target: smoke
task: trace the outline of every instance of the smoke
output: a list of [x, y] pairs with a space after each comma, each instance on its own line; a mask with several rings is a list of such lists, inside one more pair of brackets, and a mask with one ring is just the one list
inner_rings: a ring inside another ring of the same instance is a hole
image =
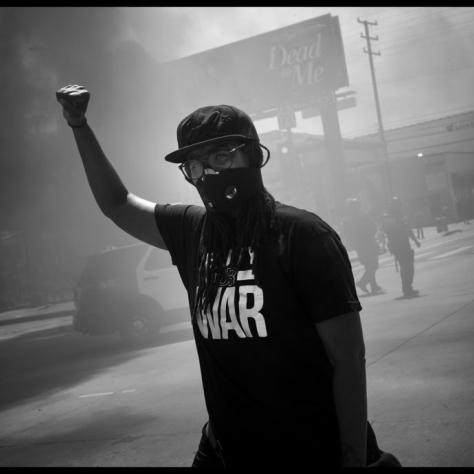
[[373, 58], [384, 125], [387, 129], [457, 113], [473, 107], [473, 96], [470, 89], [474, 76], [474, 58], [472, 54], [472, 23], [474, 10], [470, 8], [436, 7], [399, 7], [370, 12], [363, 10], [341, 22], [351, 87], [357, 91], [357, 108], [341, 113], [341, 125], [352, 136], [378, 130], [368, 55], [362, 52], [367, 42], [359, 36], [364, 30], [363, 26], [355, 21], [355, 16], [378, 24], [370, 26], [370, 36], [380, 38], [372, 43], [373, 51], [382, 54]]
[[[179, 118], [173, 109], [167, 89], [160, 76], [159, 56], [153, 57], [141, 44], [142, 40], [137, 33], [144, 10], [119, 8], [32, 8], [9, 8], [0, 9], [0, 57], [2, 61], [0, 72], [0, 104], [2, 112], [0, 127], [0, 212], [2, 216], [2, 230], [18, 230], [23, 236], [31, 265], [41, 261], [44, 250], [42, 242], [53, 241], [69, 273], [75, 274], [84, 255], [112, 246], [135, 241], [101, 214], [92, 196], [70, 129], [65, 123], [55, 96], [56, 89], [68, 84], [82, 84], [91, 92], [88, 119], [108, 157], [129, 189], [142, 197], [158, 202], [171, 202], [179, 200], [179, 170], [163, 160], [163, 155], [176, 147], [175, 130]], [[163, 60], [173, 57], [181, 47], [176, 26], [179, 16], [159, 10], [154, 17], [157, 31], [156, 40], [163, 45]]]
[[202, 78], [192, 95], [166, 75], [160, 63], [254, 35], [288, 23], [286, 16], [292, 14], [294, 22], [328, 13], [340, 15], [351, 87], [357, 91], [357, 107], [340, 113], [341, 128], [377, 128], [367, 54], [363, 54], [362, 26], [356, 22], [356, 16], [380, 22], [370, 33], [381, 37], [373, 46], [382, 51], [382, 56], [374, 58], [385, 127], [417, 115], [461, 107], [471, 96], [467, 81], [457, 72], [473, 65], [467, 24], [456, 34], [463, 17], [451, 8], [356, 9], [352, 8], [297, 9], [184, 8], [172, 7], [143, 8], [119, 7], [11, 7], [0, 10], [0, 55], [2, 62], [0, 73], [0, 103], [2, 110], [0, 133], [0, 208], [5, 228], [75, 228], [80, 241], [84, 228], [94, 228], [102, 243], [124, 239], [123, 234], [101, 216], [88, 188], [71, 132], [65, 124], [54, 95], [56, 89], [71, 82], [87, 86], [92, 95], [87, 116], [106, 153], [131, 191], [153, 201], [163, 202], [179, 200], [180, 176], [175, 167], [163, 161], [163, 156], [176, 147], [175, 129], [180, 119], [194, 108], [208, 102], [242, 105], [263, 86], [257, 77], [253, 78], [255, 87], [244, 91], [224, 83], [240, 84], [248, 73], [241, 65], [243, 57], [226, 58], [223, 64], [209, 62], [201, 65], [207, 76]]
[[[22, 226], [31, 220], [35, 207], [52, 208], [46, 197], [54, 186], [58, 194], [57, 182], [66, 181], [65, 188], [77, 192], [82, 198], [75, 202], [92, 204], [70, 131], [64, 122], [53, 92], [61, 86], [72, 83], [84, 84], [92, 94], [88, 117], [112, 162], [124, 173], [124, 181], [141, 187], [145, 194], [151, 192], [150, 183], [140, 183], [140, 176], [149, 176], [141, 166], [151, 161], [156, 163], [170, 147], [175, 146], [174, 137], [175, 121], [172, 126], [173, 132], [160, 151], [160, 128], [171, 129], [164, 117], [168, 105], [165, 86], [159, 83], [158, 64], [133, 36], [146, 11], [138, 9], [108, 8], [47, 8], [43, 7], [15, 8], [11, 7], [2, 9], [0, 20], [2, 35], [0, 50], [3, 66], [0, 75], [2, 118], [0, 134], [2, 178], [2, 203], [8, 203], [1, 215], [7, 215], [7, 226]], [[170, 23], [165, 16], [155, 15], [156, 27], [169, 26], [163, 30], [163, 58], [175, 54], [178, 42], [169, 41]], [[63, 218], [47, 211], [55, 221]], [[164, 188], [174, 188], [163, 178]], [[58, 195], [55, 200], [60, 201], [63, 196]]]
[[[470, 81], [466, 81], [466, 69], [474, 67], [474, 59], [472, 55], [472, 35], [466, 36], [461, 23], [453, 15], [452, 11], [428, 12], [419, 19], [416, 26], [412, 23], [407, 27], [396, 30], [397, 37], [386, 42], [386, 51], [382, 48], [382, 54], [386, 55], [384, 65], [379, 61], [380, 72], [379, 76], [381, 92], [384, 96], [387, 123], [399, 123], [413, 121], [413, 112], [427, 116], [432, 116], [443, 110], [452, 111], [464, 108], [472, 97], [467, 87]], [[399, 46], [395, 52], [393, 48], [394, 40]], [[418, 33], [421, 29], [423, 34]], [[403, 101], [399, 100], [402, 95]]]
[[[102, 21], [96, 24], [91, 35], [84, 35], [84, 28], [80, 27], [91, 17], [86, 10], [58, 8], [7, 8], [2, 11], [1, 24], [2, 35], [1, 50], [2, 65], [1, 88], [2, 121], [1, 125], [2, 169], [9, 172], [2, 172], [2, 203], [8, 202], [11, 225], [22, 227], [22, 220], [29, 220], [35, 206], [45, 187], [49, 185], [48, 176], [57, 164], [60, 157], [51, 155], [52, 138], [57, 131], [58, 111], [54, 98], [54, 92], [61, 77], [95, 68], [94, 60], [97, 56], [87, 54], [95, 43], [103, 45], [107, 37], [106, 30], [114, 30], [114, 23], [104, 11], [97, 12]], [[72, 46], [81, 42], [81, 48]], [[106, 28], [98, 28], [101, 23]]]

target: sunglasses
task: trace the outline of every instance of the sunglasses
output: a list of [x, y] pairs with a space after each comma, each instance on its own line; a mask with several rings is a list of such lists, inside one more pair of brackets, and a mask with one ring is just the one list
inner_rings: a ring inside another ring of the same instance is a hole
[[179, 165], [179, 167], [185, 178], [189, 181], [199, 180], [206, 172], [207, 169], [211, 169], [218, 172], [228, 169], [232, 166], [233, 158], [234, 160], [233, 153], [247, 144], [244, 143], [229, 150], [220, 150], [213, 153], [206, 154], [206, 160], [195, 159], [191, 159]]

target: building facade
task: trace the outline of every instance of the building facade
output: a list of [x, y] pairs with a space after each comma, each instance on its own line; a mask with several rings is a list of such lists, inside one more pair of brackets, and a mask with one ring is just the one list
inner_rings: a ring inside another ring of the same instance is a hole
[[[401, 199], [408, 217], [421, 214], [424, 225], [432, 225], [435, 218], [444, 215], [451, 221], [465, 220], [474, 217], [474, 111], [445, 117], [385, 131], [393, 192]], [[380, 142], [375, 134], [357, 138], [357, 142], [374, 143]]]

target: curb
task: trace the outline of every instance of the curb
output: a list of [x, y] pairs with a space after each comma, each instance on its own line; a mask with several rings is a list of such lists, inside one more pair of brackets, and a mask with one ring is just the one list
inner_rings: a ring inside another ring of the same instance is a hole
[[34, 315], [14, 318], [4, 320], [0, 320], [0, 326], [20, 323], [40, 320], [53, 318], [56, 317], [74, 316], [74, 310], [63, 310], [54, 312]]

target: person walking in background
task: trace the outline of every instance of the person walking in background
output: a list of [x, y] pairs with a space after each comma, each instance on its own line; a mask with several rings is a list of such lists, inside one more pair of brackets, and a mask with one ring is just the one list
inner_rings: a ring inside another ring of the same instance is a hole
[[422, 211], [418, 209], [414, 211], [413, 218], [413, 226], [416, 231], [416, 238], [419, 239], [424, 239], [423, 216], [423, 215]]
[[[383, 292], [383, 290], [376, 281], [376, 271], [378, 267], [379, 247], [376, 239], [377, 227], [376, 223], [365, 213], [361, 209], [360, 201], [356, 198], [351, 198], [346, 201], [345, 215], [343, 220], [342, 229], [343, 236], [347, 239], [348, 245], [356, 251], [358, 258], [364, 269], [364, 273], [356, 284], [365, 294], [377, 294]], [[370, 293], [367, 286], [370, 285]]]
[[375, 237], [379, 247], [379, 255], [383, 254], [387, 251], [387, 247], [386, 236], [384, 231], [382, 222], [383, 218], [377, 222], [377, 229]]
[[407, 298], [410, 297], [418, 296], [419, 292], [413, 288], [414, 272], [414, 251], [410, 245], [410, 239], [420, 248], [420, 244], [415, 236], [411, 227], [407, 223], [403, 217], [400, 200], [394, 196], [389, 206], [388, 212], [384, 216], [384, 230], [387, 236], [389, 252], [393, 255], [398, 263], [402, 286], [403, 297]]
[[466, 225], [470, 224], [470, 203], [469, 199], [466, 195], [462, 195], [458, 202], [458, 213], [461, 218]]
[[[72, 129], [93, 195], [103, 213], [127, 233], [149, 244], [169, 251], [188, 293], [193, 331], [201, 372], [205, 401], [209, 419], [203, 426], [201, 439], [193, 463], [194, 467], [251, 467], [345, 466], [384, 465], [384, 456], [377, 447], [367, 416], [365, 349], [356, 290], [347, 253], [337, 233], [315, 214], [277, 202], [263, 186], [261, 168], [268, 160], [270, 152], [260, 141], [253, 122], [246, 113], [233, 106], [223, 105], [201, 107], [184, 118], [177, 127], [178, 149], [164, 156], [167, 162], [176, 164], [188, 184], [195, 187], [205, 206], [152, 203], [129, 192], [102, 150], [85, 116], [90, 93], [80, 85], [65, 86], [56, 93], [65, 118]], [[393, 456], [388, 456], [390, 465], [400, 465]]]

